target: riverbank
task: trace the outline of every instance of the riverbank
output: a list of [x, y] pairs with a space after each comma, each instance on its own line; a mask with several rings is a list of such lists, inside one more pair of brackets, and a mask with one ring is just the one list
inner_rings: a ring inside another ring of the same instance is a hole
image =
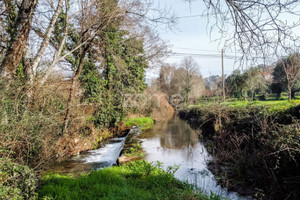
[[200, 136], [203, 140], [208, 150], [215, 158], [210, 164], [211, 171], [219, 178], [221, 184], [232, 190], [247, 194], [260, 199], [299, 199], [300, 178], [300, 158], [299, 111], [300, 107], [298, 101], [285, 101], [273, 102], [259, 102], [241, 103], [237, 102], [229, 103], [208, 103], [190, 107], [179, 112], [179, 117], [187, 121], [192, 127], [197, 129], [201, 132]]
[[78, 199], [107, 199], [111, 200], [116, 199], [137, 199], [141, 200], [145, 199], [170, 199], [175, 200], [198, 199], [205, 200], [210, 198], [199, 193], [194, 192], [192, 186], [179, 181], [173, 177], [174, 170], [165, 171], [160, 168], [159, 163], [151, 164], [145, 161], [136, 161], [122, 166], [103, 169], [98, 171], [94, 171], [88, 174], [82, 175], [76, 178], [69, 176], [64, 176], [56, 174], [51, 174], [47, 175], [42, 178], [42, 187], [38, 191], [39, 195], [39, 199], [52, 199], [63, 200], [70, 199], [74, 200]]

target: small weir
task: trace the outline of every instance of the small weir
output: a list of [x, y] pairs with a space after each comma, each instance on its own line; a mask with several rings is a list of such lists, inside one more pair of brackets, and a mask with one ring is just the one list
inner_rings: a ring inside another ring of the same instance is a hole
[[126, 137], [121, 137], [123, 138], [118, 138], [112, 139], [109, 143], [105, 145], [101, 148], [96, 150], [92, 150], [90, 151], [83, 157], [77, 156], [80, 158], [75, 158], [73, 159], [78, 159], [83, 161], [84, 163], [92, 165], [94, 170], [102, 169], [103, 168], [112, 166], [117, 164], [117, 160], [123, 148], [125, 141]]
[[100, 148], [95, 150], [91, 150], [80, 154], [60, 163], [56, 163], [47, 171], [58, 172], [64, 174], [69, 174], [67, 173], [75, 174], [79, 174], [83, 172], [89, 173], [92, 170], [97, 170], [102, 169], [106, 167], [110, 167], [117, 164], [117, 160], [119, 157], [124, 147], [126, 141], [129, 140], [135, 135], [139, 133], [139, 129], [137, 127], [133, 127], [125, 137], [115, 138], [111, 139], [108, 143], [104, 145]]

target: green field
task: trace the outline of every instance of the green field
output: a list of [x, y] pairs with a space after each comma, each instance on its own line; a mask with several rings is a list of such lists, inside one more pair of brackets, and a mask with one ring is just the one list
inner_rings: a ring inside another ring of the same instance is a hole
[[295, 99], [295, 100], [277, 100], [257, 101], [237, 101], [239, 100], [234, 101], [216, 102], [202, 102], [197, 105], [191, 105], [187, 107], [190, 108], [195, 108], [200, 107], [202, 108], [214, 106], [218, 107], [219, 106], [233, 108], [246, 108], [244, 109], [250, 108], [258, 108], [265, 109], [270, 112], [272, 113], [284, 111], [300, 104], [300, 100], [299, 99]]

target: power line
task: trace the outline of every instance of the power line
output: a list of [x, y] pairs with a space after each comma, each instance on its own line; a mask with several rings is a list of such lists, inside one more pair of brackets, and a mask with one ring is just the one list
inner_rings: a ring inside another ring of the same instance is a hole
[[[188, 56], [197, 57], [201, 57], [208, 58], [206, 57], [213, 58], [219, 58], [221, 57], [221, 53], [216, 54], [202, 53], [194, 53], [178, 52], [171, 52], [170, 54], [169, 52], [169, 57], [184, 57]], [[225, 55], [224, 53], [224, 58], [228, 59], [232, 59], [237, 60], [242, 58], [244, 56], [240, 55]], [[251, 59], [265, 59], [265, 57], [260, 57], [256, 56], [258, 57], [254, 57]]]
[[204, 17], [207, 15], [199, 14], [197, 15], [193, 15], [181, 16], [177, 17], [178, 19], [191, 18]]
[[[191, 48], [181, 47], [175, 46], [171, 48], [177, 49], [190, 50], [195, 51], [199, 51], [212, 52], [216, 52], [221, 54], [221, 51], [217, 50], [211, 50], [203, 49]], [[227, 51], [227, 52], [234, 53], [236, 52], [228, 50]]]
[[[221, 56], [221, 54], [211, 54], [195, 53], [188, 53], [178, 52], [177, 52], [170, 53], [170, 56], [181, 57], [188, 56], [203, 57], [218, 58], [222, 57]], [[237, 59], [237, 57], [236, 56], [228, 55], [224, 55], [224, 58], [231, 59]]]
[[220, 53], [220, 51], [214, 50], [200, 49], [189, 48], [179, 47], [172, 47], [175, 49], [189, 50], [196, 51], [212, 52], [216, 52]]

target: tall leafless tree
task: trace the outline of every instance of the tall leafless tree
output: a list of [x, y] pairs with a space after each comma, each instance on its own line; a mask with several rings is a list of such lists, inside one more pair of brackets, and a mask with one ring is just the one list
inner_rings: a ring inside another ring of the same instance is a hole
[[[280, 57], [288, 51], [295, 51], [299, 46], [299, 35], [295, 31], [300, 25], [300, 3], [296, 0], [249, 0], [245, 1], [237, 0], [201, 0], [207, 8], [203, 15], [207, 17], [211, 26], [210, 31], [217, 29], [217, 31], [221, 34], [220, 38], [225, 42], [225, 46], [229, 48], [235, 48], [236, 51], [242, 53], [242, 59], [263, 59], [269, 57]], [[198, 1], [200, 0], [185, 0], [189, 2]]]
[[183, 69], [181, 74], [181, 78], [183, 82], [182, 89], [182, 93], [186, 102], [190, 101], [189, 100], [190, 93], [192, 90], [193, 82], [192, 84], [193, 76], [197, 74], [198, 74], [199, 67], [196, 61], [191, 57], [186, 57], [181, 61], [180, 66]]
[[285, 73], [287, 82], [288, 95], [288, 99], [291, 100], [292, 98], [292, 91], [297, 81], [299, 80], [300, 76], [300, 58], [299, 54], [295, 54], [291, 55], [286, 58], [279, 61], [279, 65], [281, 65]]

